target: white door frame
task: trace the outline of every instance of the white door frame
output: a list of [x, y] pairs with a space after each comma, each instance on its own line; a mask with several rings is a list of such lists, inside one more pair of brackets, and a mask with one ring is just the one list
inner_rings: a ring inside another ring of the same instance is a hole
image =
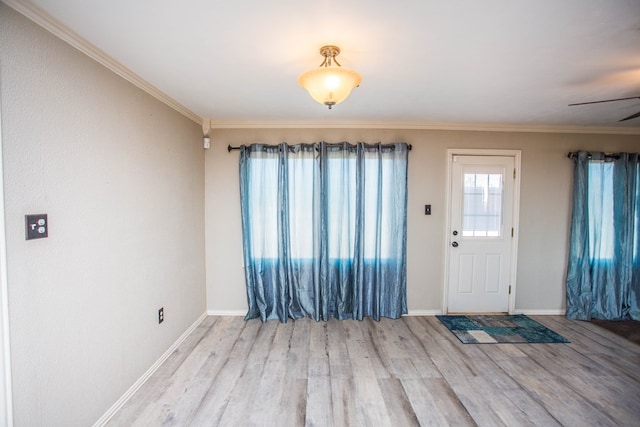
[[449, 247], [451, 220], [451, 195], [452, 191], [451, 187], [452, 163], [451, 159], [454, 155], [481, 156], [494, 156], [513, 157], [516, 174], [514, 182], [513, 203], [513, 224], [514, 234], [511, 243], [511, 263], [509, 271], [509, 279], [510, 289], [508, 310], [509, 314], [514, 314], [515, 310], [517, 263], [517, 258], [519, 222], [520, 188], [521, 162], [521, 150], [487, 149], [447, 149], [446, 156], [447, 171], [446, 192], [446, 209], [444, 235], [444, 273], [443, 275], [444, 279], [443, 288], [442, 313], [447, 315], [448, 311], [449, 259]]
[[0, 370], [0, 426], [5, 426], [9, 427], [13, 426], [13, 411], [11, 370], [9, 318], [7, 262], [6, 249], [5, 216], [4, 188], [3, 171], [1, 113], [1, 102], [0, 104]]

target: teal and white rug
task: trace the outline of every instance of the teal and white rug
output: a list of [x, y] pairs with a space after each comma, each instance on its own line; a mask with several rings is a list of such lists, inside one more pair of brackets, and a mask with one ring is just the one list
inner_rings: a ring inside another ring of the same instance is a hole
[[525, 315], [440, 315], [436, 316], [463, 344], [503, 343], [570, 343], [565, 338]]

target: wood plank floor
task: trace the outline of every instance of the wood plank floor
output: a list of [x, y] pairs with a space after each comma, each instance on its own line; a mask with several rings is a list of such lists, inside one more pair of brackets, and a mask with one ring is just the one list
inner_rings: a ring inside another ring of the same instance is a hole
[[157, 371], [110, 421], [110, 426], [413, 426], [421, 425], [451, 426], [640, 426], [640, 346], [587, 322], [570, 321], [560, 316], [531, 316], [536, 320], [570, 340], [571, 344], [503, 344], [463, 345], [434, 317], [404, 317], [398, 320], [330, 321], [326, 323], [303, 319], [282, 324], [277, 322], [244, 321], [241, 317], [211, 316], [206, 318]]

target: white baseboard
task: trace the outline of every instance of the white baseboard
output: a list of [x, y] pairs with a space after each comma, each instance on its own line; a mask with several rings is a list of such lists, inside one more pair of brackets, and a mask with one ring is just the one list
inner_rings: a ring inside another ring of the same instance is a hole
[[535, 315], [565, 315], [566, 313], [565, 309], [517, 309], [513, 312], [516, 314]]
[[[512, 314], [538, 315], [565, 315], [565, 309], [516, 309]], [[439, 315], [443, 314], [441, 310], [418, 310], [412, 311], [410, 310], [407, 316], [430, 316]]]
[[208, 310], [206, 315], [215, 316], [243, 316], [243, 317], [247, 314], [247, 310]]
[[435, 310], [409, 310], [407, 314], [404, 316], [430, 316], [441, 315], [442, 311], [437, 309]]
[[[565, 315], [565, 309], [516, 309], [513, 314], [542, 315]], [[246, 316], [246, 311], [242, 310], [208, 310], [206, 315], [215, 316]], [[431, 310], [409, 310], [405, 316], [434, 316], [443, 314], [441, 309], [435, 309]]]
[[155, 372], [175, 350], [195, 329], [206, 317], [208, 313], [203, 313], [168, 349], [118, 400], [112, 407], [108, 409], [105, 413], [92, 427], [100, 427], [105, 425], [115, 414], [131, 397]]
[[[207, 314], [211, 316], [245, 316], [247, 311], [230, 310], [208, 310]], [[441, 310], [411, 310], [404, 316], [432, 316], [442, 314]]]

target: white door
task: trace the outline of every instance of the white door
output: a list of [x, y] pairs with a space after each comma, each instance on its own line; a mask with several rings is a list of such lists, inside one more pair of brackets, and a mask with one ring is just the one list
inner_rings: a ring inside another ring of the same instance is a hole
[[509, 301], [513, 243], [515, 163], [514, 156], [451, 155], [450, 160], [451, 182], [450, 194], [448, 250], [448, 303], [447, 312], [454, 313], [509, 312]]

